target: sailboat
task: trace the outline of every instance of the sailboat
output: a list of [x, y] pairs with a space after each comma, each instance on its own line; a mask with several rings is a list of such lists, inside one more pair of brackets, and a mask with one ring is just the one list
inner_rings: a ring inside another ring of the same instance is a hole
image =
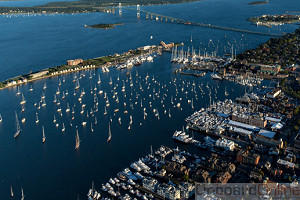
[[226, 86], [225, 88], [225, 96], [228, 96], [229, 95], [226, 89]]
[[149, 157], [151, 158], [154, 158], [153, 152], [152, 145], [150, 146], [151, 150]]
[[78, 132], [78, 129], [76, 129], [77, 134], [76, 137], [76, 144], [75, 149], [78, 149], [80, 145], [80, 140]]
[[22, 197], [21, 195], [21, 200], [24, 200], [25, 195], [24, 197], [23, 187], [22, 189], [21, 187], [21, 191]]
[[58, 86], [56, 93], [58, 96], [60, 93], [59, 87]]
[[56, 95], [54, 93], [54, 98], [53, 103], [56, 103], [57, 101]]
[[1, 113], [0, 115], [0, 123], [1, 123], [3, 119], [2, 118]]
[[20, 103], [21, 105], [26, 103], [26, 101], [24, 95], [22, 93], [22, 101]]
[[29, 91], [33, 91], [33, 89], [32, 84], [29, 90]]
[[96, 83], [100, 84], [101, 83], [100, 74], [98, 74], [98, 82]]
[[46, 83], [44, 83], [43, 89], [45, 90], [47, 87]]
[[79, 81], [77, 79], [76, 83], [75, 90], [79, 89], [80, 87]]
[[69, 104], [67, 102], [67, 107], [66, 112], [68, 113], [70, 110]]
[[193, 99], [192, 97], [191, 108], [194, 109], [193, 100]]
[[10, 187], [11, 197], [14, 197], [14, 195], [13, 191], [12, 186]]
[[95, 116], [95, 125], [97, 125], [97, 118]]
[[65, 130], [65, 126], [63, 122], [62, 127], [62, 132], [66, 131]]
[[36, 113], [36, 123], [39, 123], [38, 113]]
[[44, 144], [46, 139], [45, 135], [44, 126], [42, 126], [43, 134], [42, 141]]
[[45, 107], [46, 105], [45, 99], [43, 97], [42, 102], [42, 106]]
[[19, 87], [18, 85], [16, 96], [17, 94], [17, 96], [21, 94], [20, 89], [19, 91]]
[[94, 130], [91, 122], [91, 132], [94, 132]]
[[14, 134], [14, 138], [18, 137], [21, 131], [21, 130], [18, 118], [17, 114], [15, 111], [16, 119], [16, 133]]
[[110, 122], [109, 124], [109, 133], [108, 137], [107, 142], [110, 142], [111, 138], [112, 135], [111, 134]]

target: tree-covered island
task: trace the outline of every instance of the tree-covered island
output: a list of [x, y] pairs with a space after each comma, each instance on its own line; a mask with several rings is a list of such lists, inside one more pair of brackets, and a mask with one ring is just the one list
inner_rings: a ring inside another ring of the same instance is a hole
[[114, 26], [121, 25], [125, 25], [122, 23], [116, 23], [114, 24], [99, 24], [89, 25], [85, 25], [85, 27], [87, 27], [97, 29], [111, 29], [116, 27]]

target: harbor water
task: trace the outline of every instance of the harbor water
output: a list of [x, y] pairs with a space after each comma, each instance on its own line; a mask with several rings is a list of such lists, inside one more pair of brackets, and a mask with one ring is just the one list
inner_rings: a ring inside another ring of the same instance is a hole
[[[23, 113], [20, 103], [22, 95], [16, 95], [18, 88], [14, 87], [0, 91], [0, 113], [3, 119], [0, 125], [0, 199], [9, 199], [11, 185], [16, 198], [21, 197], [21, 188], [23, 188], [26, 199], [74, 199], [79, 197], [84, 200], [93, 180], [96, 189], [100, 191], [100, 185], [139, 158], [150, 152], [150, 144], [155, 149], [161, 145], [173, 147], [179, 146], [182, 150], [187, 150], [187, 146], [175, 142], [172, 138], [173, 133], [185, 125], [184, 119], [196, 111], [214, 102], [228, 98], [235, 99], [251, 89], [231, 82], [211, 80], [210, 73], [203, 77], [183, 76], [172, 72], [180, 66], [170, 63], [171, 54], [166, 52], [159, 56], [154, 57], [153, 62], [146, 62], [139, 66], [121, 71], [111, 67], [109, 72], [104, 72], [100, 69], [92, 69], [36, 81], [19, 87], [26, 100]], [[184, 42], [184, 49], [191, 47], [209, 52], [216, 51], [220, 55], [231, 51], [232, 46], [239, 52], [253, 48], [270, 37], [252, 35], [146, 20], [145, 16], [137, 21], [134, 11], [124, 11], [122, 16], [100, 13], [91, 13], [71, 15], [34, 15], [0, 16], [0, 44], [0, 80], [38, 70], [63, 64], [69, 59], [81, 58], [86, 59], [116, 53], [121, 53], [144, 45], [157, 44], [161, 41], [170, 42]], [[251, 25], [246, 19], [252, 16], [281, 13], [295, 10], [300, 2], [275, 0], [266, 5], [250, 6], [245, 2], [213, 0], [185, 4], [154, 6], [142, 6], [141, 9], [189, 20], [264, 32], [293, 32], [297, 26], [293, 24], [270, 28]], [[85, 24], [90, 25], [98, 23], [117, 23], [122, 21], [124, 24], [113, 29], [103, 30], [84, 28]], [[15, 140], [13, 136], [16, 130], [15, 119], [15, 111], [21, 126], [21, 133]], [[79, 149], [75, 150], [76, 128], [81, 141]], [[109, 123], [111, 128], [112, 140], [107, 144]], [[45, 129], [46, 142], [42, 144], [42, 125]], [[80, 83], [80, 88], [75, 90], [74, 75]], [[45, 106], [38, 107], [43, 93]], [[81, 102], [78, 100], [83, 89], [85, 91]], [[95, 111], [95, 98], [98, 103], [98, 112]], [[66, 112], [67, 104], [71, 108], [71, 112]], [[80, 114], [83, 104], [85, 104], [84, 113]], [[60, 104], [54, 103], [54, 94]], [[197, 132], [193, 134], [196, 139], [200, 137]], [[225, 97], [225, 86], [229, 95]], [[209, 100], [209, 91], [213, 97]], [[72, 120], [72, 108], [75, 112]], [[147, 115], [144, 120], [144, 108]], [[99, 122], [95, 125], [95, 116]], [[202, 152], [195, 147], [194, 151]], [[98, 85], [99, 76], [102, 81]], [[62, 132], [62, 124], [66, 126]], [[193, 100], [193, 105], [187, 100]], [[87, 122], [84, 127], [81, 122]], [[22, 118], [27, 119], [23, 124]], [[57, 89], [61, 92], [56, 95]], [[132, 124], [129, 123], [132, 115]], [[91, 131], [91, 123], [94, 131]], [[47, 88], [43, 89], [45, 83]]]

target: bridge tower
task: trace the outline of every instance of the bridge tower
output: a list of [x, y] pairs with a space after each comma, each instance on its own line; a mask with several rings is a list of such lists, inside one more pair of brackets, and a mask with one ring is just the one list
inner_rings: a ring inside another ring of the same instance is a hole
[[140, 18], [140, 5], [138, 3], [137, 8], [137, 18]]
[[119, 15], [122, 15], [122, 5], [123, 4], [119, 3]]

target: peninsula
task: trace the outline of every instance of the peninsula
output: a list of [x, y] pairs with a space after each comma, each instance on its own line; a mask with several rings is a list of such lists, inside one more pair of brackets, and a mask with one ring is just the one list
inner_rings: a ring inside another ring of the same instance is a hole
[[284, 14], [280, 15], [264, 15], [257, 17], [252, 17], [247, 20], [251, 22], [252, 22], [257, 25], [267, 25], [271, 26], [272, 25], [282, 25], [288, 23], [295, 23], [300, 22], [300, 15]]
[[134, 50], [130, 50], [121, 54], [116, 53], [112, 55], [105, 56], [86, 60], [81, 59], [69, 60], [63, 65], [58, 66], [47, 69], [40, 70], [35, 72], [31, 72], [27, 74], [14, 77], [1, 82], [0, 83], [0, 90], [6, 88], [28, 83], [37, 80], [59, 75], [87, 69], [96, 68], [102, 68], [106, 69], [106, 68], [115, 66], [119, 66], [135, 58], [140, 57], [146, 57], [151, 54], [156, 53], [161, 54], [165, 50], [169, 51], [172, 47], [176, 46], [180, 46], [182, 44], [176, 43], [165, 44], [164, 42], [161, 42], [160, 45], [156, 45], [140, 47]]

